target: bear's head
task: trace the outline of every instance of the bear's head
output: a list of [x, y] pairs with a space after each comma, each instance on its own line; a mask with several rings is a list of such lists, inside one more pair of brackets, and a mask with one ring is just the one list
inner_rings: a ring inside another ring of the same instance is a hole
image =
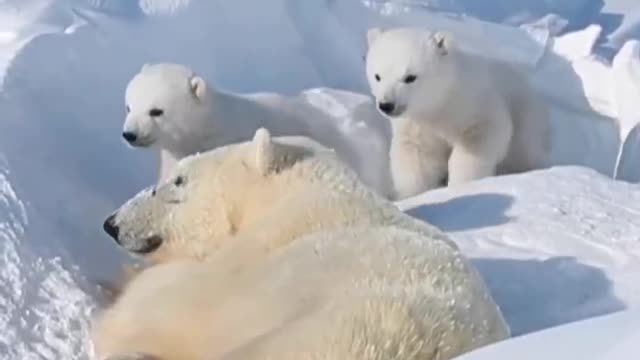
[[190, 69], [178, 64], [161, 63], [157, 64], [145, 64], [139, 73], [133, 77], [127, 86], [125, 95], [126, 117], [121, 135], [131, 147], [150, 147], [154, 146], [172, 151], [184, 148], [184, 139], [193, 137], [192, 131], [201, 131], [202, 127], [198, 122], [206, 122], [210, 106], [207, 85], [204, 79], [198, 76]]
[[320, 169], [323, 163], [329, 168], [340, 169], [335, 153], [310, 139], [301, 137], [273, 138], [265, 128], [257, 130], [252, 141], [228, 145], [180, 159], [167, 178], [155, 187], [145, 189], [129, 200], [107, 218], [103, 225], [104, 229], [121, 246], [129, 252], [143, 256], [154, 262], [163, 262], [170, 259], [183, 257], [202, 258], [214, 252], [236, 233], [249, 227], [264, 216], [278, 200], [296, 189], [303, 190], [307, 183], [328, 182], [333, 177]]
[[412, 28], [398, 28], [384, 31], [378, 28], [371, 28], [367, 33], [368, 49], [366, 60], [366, 72], [371, 91], [377, 102], [377, 107], [382, 114], [390, 118], [418, 116], [422, 113], [439, 108], [450, 95], [449, 92], [456, 80], [455, 65], [453, 61], [451, 34], [441, 32], [432, 33]]

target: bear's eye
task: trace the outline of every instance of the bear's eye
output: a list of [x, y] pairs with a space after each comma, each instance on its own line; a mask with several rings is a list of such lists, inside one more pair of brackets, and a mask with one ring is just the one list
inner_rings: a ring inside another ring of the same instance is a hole
[[127, 104], [125, 109], [127, 114], [130, 113], [130, 108]]
[[375, 80], [379, 82], [381, 79], [382, 78], [378, 75], [380, 74], [375, 74]]
[[183, 176], [178, 176], [174, 181], [174, 185], [176, 186], [180, 186], [184, 184], [185, 182], [185, 180]]
[[162, 116], [164, 112], [160, 109], [154, 108], [149, 111], [149, 116], [154, 117]]
[[404, 82], [408, 84], [413, 83], [417, 78], [417, 76], [415, 75], [408, 75], [404, 78]]

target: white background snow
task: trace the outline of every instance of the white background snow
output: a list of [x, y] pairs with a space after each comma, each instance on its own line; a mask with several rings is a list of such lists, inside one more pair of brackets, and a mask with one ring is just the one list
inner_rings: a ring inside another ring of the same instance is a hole
[[105, 214], [155, 179], [156, 161], [150, 152], [129, 150], [119, 138], [124, 113], [123, 92], [128, 79], [146, 62], [177, 62], [187, 64], [221, 88], [240, 92], [273, 91], [291, 95], [308, 88], [331, 87], [368, 94], [364, 74], [365, 32], [368, 26], [417, 25], [428, 28], [443, 27], [453, 31], [468, 50], [511, 61], [523, 67], [554, 107], [556, 165], [578, 165], [484, 180], [462, 187], [434, 191], [400, 203], [405, 210], [447, 230], [479, 267], [516, 335], [634, 307], [640, 303], [640, 184], [640, 128], [634, 126], [640, 119], [640, 56], [635, 39], [640, 39], [640, 3], [634, 0], [397, 0], [270, 0], [0, 0], [0, 359], [87, 359], [91, 350], [87, 338], [88, 320], [98, 293], [95, 282], [110, 278], [127, 257], [100, 231]]

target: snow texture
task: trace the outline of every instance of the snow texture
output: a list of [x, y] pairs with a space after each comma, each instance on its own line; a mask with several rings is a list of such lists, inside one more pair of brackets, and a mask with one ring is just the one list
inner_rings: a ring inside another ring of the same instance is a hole
[[640, 223], [636, 220], [640, 214], [640, 187], [636, 184], [614, 182], [590, 169], [580, 167], [565, 166], [519, 175], [513, 175], [481, 180], [466, 186], [435, 190], [399, 203], [400, 208], [447, 231], [476, 265], [484, 276], [515, 335], [523, 334], [568, 322], [624, 309], [628, 304], [640, 304]]
[[402, 203], [408, 212], [432, 222], [449, 232], [478, 266], [517, 335], [631, 307], [640, 303], [640, 241], [638, 234], [640, 163], [640, 99], [639, 8], [634, 0], [602, 0], [548, 1], [527, 0], [457, 1], [274, 0], [267, 3], [259, 0], [0, 0], [0, 330], [0, 359], [87, 359], [92, 349], [86, 338], [90, 315], [101, 297], [97, 282], [110, 278], [122, 263], [132, 261], [103, 233], [100, 226], [106, 214], [155, 179], [157, 163], [150, 152], [128, 149], [120, 139], [126, 82], [147, 62], [177, 62], [189, 65], [218, 87], [237, 92], [274, 91], [291, 95], [310, 88], [311, 104], [337, 104], [326, 111], [335, 115], [335, 126], [365, 151], [370, 145], [359, 127], [340, 116], [342, 106], [351, 106], [348, 100], [322, 92], [327, 87], [368, 94], [364, 75], [365, 31], [370, 26], [412, 25], [451, 30], [466, 50], [516, 63], [528, 72], [539, 90], [553, 105], [555, 165], [584, 165], [591, 169], [572, 166], [484, 180], [462, 187], [435, 191]]
[[456, 360], [510, 360], [516, 358], [520, 360], [536, 360], [540, 359], [559, 360], [573, 359], [590, 360], [612, 360], [633, 359], [632, 354], [637, 354], [637, 345], [640, 340], [640, 330], [638, 326], [640, 319], [640, 310], [628, 310], [622, 312], [581, 321], [538, 332], [508, 341], [497, 343], [464, 355], [457, 357]]

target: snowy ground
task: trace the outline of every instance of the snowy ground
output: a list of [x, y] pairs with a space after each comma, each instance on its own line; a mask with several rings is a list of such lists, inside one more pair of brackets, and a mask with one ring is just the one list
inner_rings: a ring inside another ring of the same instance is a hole
[[634, 309], [601, 316], [567, 324], [515, 338], [511, 340], [494, 344], [460, 356], [455, 360], [511, 360], [515, 358], [519, 360], [536, 360], [540, 359], [557, 360], [577, 359], [586, 360], [616, 360], [635, 359], [637, 355], [637, 345], [640, 340], [640, 329], [637, 325], [640, 321], [640, 311]]
[[474, 262], [486, 279], [515, 334], [519, 335], [556, 325], [622, 309], [640, 302], [640, 224], [637, 220], [640, 213], [640, 185], [615, 182], [589, 169], [574, 167], [558, 167], [553, 169], [478, 181], [468, 186], [438, 190], [400, 202], [400, 207], [412, 215], [426, 220], [448, 232]]
[[[0, 5], [0, 302], [0, 359], [86, 359], [90, 350], [86, 340], [88, 314], [95, 302], [95, 281], [111, 276], [120, 263], [127, 260], [100, 230], [104, 215], [154, 179], [156, 162], [149, 153], [127, 149], [119, 138], [123, 115], [123, 92], [126, 82], [145, 62], [166, 61], [185, 63], [222, 88], [237, 91], [277, 91], [288, 94], [315, 87], [331, 87], [367, 93], [362, 58], [365, 49], [364, 32], [369, 25], [409, 24], [452, 29], [469, 50], [512, 61], [523, 66], [554, 105], [556, 131], [556, 164], [584, 164], [604, 174], [632, 181], [640, 180], [640, 129], [633, 129], [640, 115], [640, 65], [637, 44], [624, 42], [640, 35], [640, 6], [633, 0], [589, 0], [555, 1], [522, 0], [372, 1], [387, 6], [368, 13], [361, 0], [310, 1], [274, 0], [267, 5], [261, 0], [4, 0]], [[409, 213], [425, 218], [449, 232], [478, 265], [517, 335], [640, 304], [640, 240], [639, 235], [640, 188], [585, 169], [566, 167], [517, 176], [484, 180], [466, 187], [437, 191], [403, 202]], [[551, 13], [559, 15], [538, 23], [546, 26], [514, 27]], [[616, 175], [617, 152], [627, 133], [629, 137]], [[593, 23], [601, 26], [578, 34], [568, 33]], [[592, 50], [614, 63], [604, 63], [593, 58]], [[463, 18], [442, 14], [439, 10], [468, 15]], [[566, 35], [556, 41], [549, 34]]]

